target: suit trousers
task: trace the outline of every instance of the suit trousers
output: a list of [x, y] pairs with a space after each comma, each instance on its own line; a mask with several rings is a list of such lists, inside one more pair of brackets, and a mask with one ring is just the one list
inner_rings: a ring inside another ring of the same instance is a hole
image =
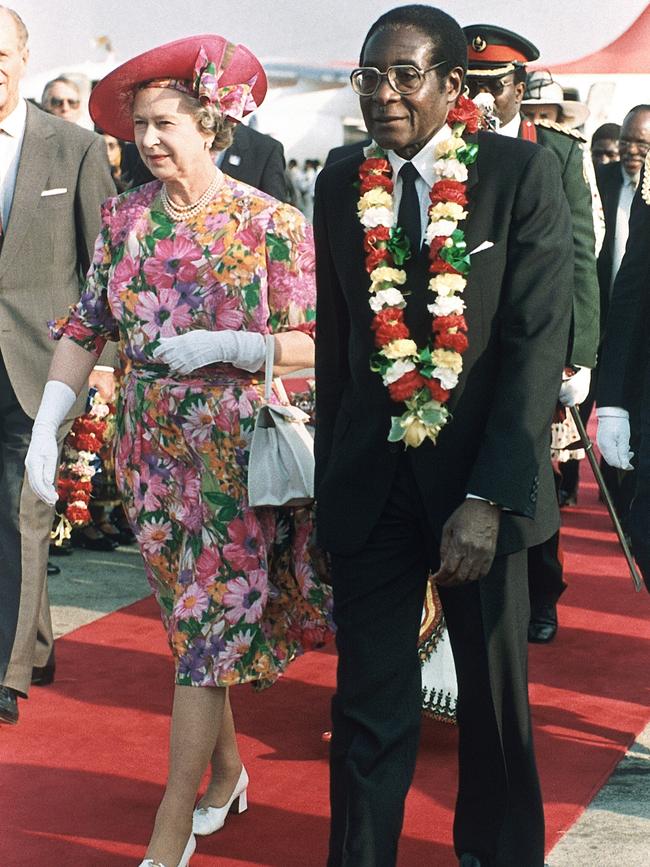
[[[22, 409], [10, 383], [4, 363], [0, 355], [0, 486], [2, 493], [0, 500], [0, 557], [2, 561], [0, 572], [0, 684], [11, 687], [24, 696], [28, 693], [33, 665], [45, 666], [52, 649], [53, 638], [47, 591], [47, 556], [54, 509], [38, 499], [24, 479], [24, 461], [30, 443], [33, 421]], [[65, 424], [59, 432], [60, 446], [69, 427]]]
[[[338, 654], [337, 689], [332, 702], [332, 725], [330, 794], [332, 818], [328, 867], [395, 867], [406, 796], [411, 783], [417, 755], [421, 716], [421, 674], [417, 645], [427, 579], [439, 566], [438, 544], [433, 537], [407, 453], [400, 462], [387, 504], [365, 547], [349, 556], [332, 554], [332, 577]], [[529, 612], [525, 551], [497, 558], [487, 577], [458, 588], [439, 588], [456, 664], [459, 689], [459, 786], [454, 827], [454, 843], [457, 854], [472, 853], [487, 867], [543, 867], [544, 832], [543, 810], [533, 748], [527, 689], [527, 631]]]
[[636, 471], [629, 474], [635, 477], [634, 498], [630, 507], [629, 526], [633, 553], [642, 571], [647, 588], [650, 593], [650, 369], [646, 375], [645, 390], [641, 403], [639, 417], [639, 433], [637, 447]]

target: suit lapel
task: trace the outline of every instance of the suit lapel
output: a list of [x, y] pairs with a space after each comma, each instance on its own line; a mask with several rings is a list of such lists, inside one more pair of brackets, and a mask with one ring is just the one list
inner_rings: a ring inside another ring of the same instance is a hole
[[29, 231], [33, 216], [40, 203], [40, 197], [48, 178], [52, 161], [57, 157], [52, 141], [55, 137], [48, 123], [41, 115], [41, 111], [28, 104], [26, 127], [20, 157], [11, 209], [0, 256], [0, 274], [14, 261], [25, 235]]

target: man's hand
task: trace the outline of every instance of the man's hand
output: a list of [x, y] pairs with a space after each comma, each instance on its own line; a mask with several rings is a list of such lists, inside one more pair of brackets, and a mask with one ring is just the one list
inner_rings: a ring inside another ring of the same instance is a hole
[[443, 527], [440, 549], [441, 563], [438, 572], [433, 576], [438, 585], [450, 587], [477, 580], [487, 574], [494, 559], [501, 512], [500, 507], [483, 500], [470, 498], [464, 501], [453, 513]]

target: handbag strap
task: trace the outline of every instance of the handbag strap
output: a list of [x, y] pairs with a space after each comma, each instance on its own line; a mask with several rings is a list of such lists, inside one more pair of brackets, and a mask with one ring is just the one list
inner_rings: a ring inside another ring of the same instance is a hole
[[264, 393], [265, 401], [268, 402], [271, 398], [273, 383], [273, 370], [274, 358], [275, 342], [273, 334], [267, 334], [265, 338], [266, 344], [265, 371], [265, 389]]

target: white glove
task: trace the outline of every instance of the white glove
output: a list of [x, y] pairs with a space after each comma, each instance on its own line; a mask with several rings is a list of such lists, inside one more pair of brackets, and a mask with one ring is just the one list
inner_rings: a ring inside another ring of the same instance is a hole
[[196, 369], [212, 363], [225, 362], [250, 372], [256, 372], [264, 365], [266, 354], [265, 338], [262, 334], [254, 332], [226, 330], [219, 331], [195, 330], [173, 337], [160, 339], [160, 345], [154, 350], [153, 357], [165, 363], [174, 371], [185, 375]]
[[30, 486], [39, 499], [50, 505], [55, 505], [58, 498], [54, 485], [58, 459], [57, 431], [75, 402], [76, 396], [72, 388], [60, 381], [52, 380], [46, 383], [40, 406], [33, 425], [30, 444], [25, 460], [26, 471]]
[[563, 379], [559, 394], [559, 402], [564, 406], [571, 407], [579, 405], [585, 401], [589, 392], [591, 377], [591, 370], [586, 367], [579, 367], [576, 373], [565, 379]]
[[604, 459], [610, 466], [625, 470], [633, 469], [630, 462], [634, 454], [630, 450], [630, 435], [629, 414], [625, 409], [617, 407], [603, 407], [597, 409], [598, 424], [597, 433], [597, 443]]

